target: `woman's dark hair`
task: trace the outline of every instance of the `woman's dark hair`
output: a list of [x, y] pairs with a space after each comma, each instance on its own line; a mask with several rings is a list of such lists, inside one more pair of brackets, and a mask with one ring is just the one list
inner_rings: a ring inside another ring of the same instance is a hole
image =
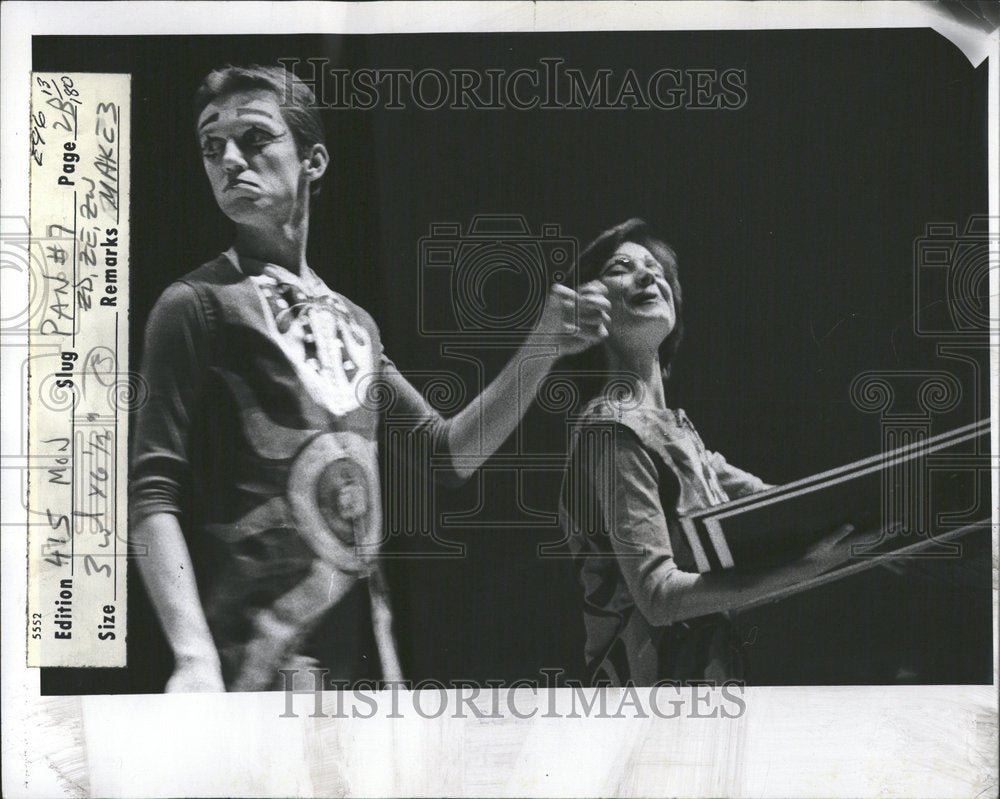
[[[602, 268], [623, 243], [631, 242], [645, 247], [663, 268], [665, 278], [672, 292], [676, 320], [672, 331], [661, 344], [659, 350], [659, 360], [665, 382], [668, 378], [683, 335], [683, 299], [679, 280], [677, 257], [673, 248], [654, 233], [644, 220], [632, 218], [603, 232], [581, 251], [575, 271], [577, 286], [598, 278]], [[567, 360], [568, 368], [592, 375], [608, 372], [607, 356], [603, 346], [597, 345], [579, 356]], [[577, 380], [583, 401], [591, 399], [601, 389], [594, 380]]]
[[[257, 90], [270, 91], [276, 96], [283, 118], [293, 136], [299, 156], [306, 157], [314, 144], [325, 144], [325, 132], [316, 97], [311, 89], [291, 72], [281, 67], [252, 64], [245, 66], [230, 65], [214, 70], [205, 77], [195, 94], [194, 103], [195, 119], [199, 116], [209, 104], [221, 97], [242, 91]], [[319, 181], [312, 183], [312, 193], [318, 193]]]

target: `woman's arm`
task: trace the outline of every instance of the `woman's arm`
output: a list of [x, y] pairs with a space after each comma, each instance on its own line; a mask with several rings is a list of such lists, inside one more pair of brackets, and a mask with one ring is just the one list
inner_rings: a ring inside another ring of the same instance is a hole
[[717, 474], [720, 483], [730, 499], [736, 499], [774, 487], [754, 475], [730, 464], [721, 453], [706, 450], [706, 453], [710, 464]]
[[660, 500], [657, 471], [652, 458], [631, 431], [618, 426], [613, 445], [594, 451], [595, 474], [610, 475], [612, 484], [593, 481], [604, 523], [623, 575], [639, 610], [651, 624], [662, 626], [709, 614], [737, 609], [782, 588], [796, 584], [826, 571], [847, 559], [850, 547], [845, 539], [853, 530], [848, 526], [839, 528], [809, 550], [806, 555], [789, 564], [764, 570], [717, 573], [701, 575], [680, 570], [674, 560], [666, 519]]

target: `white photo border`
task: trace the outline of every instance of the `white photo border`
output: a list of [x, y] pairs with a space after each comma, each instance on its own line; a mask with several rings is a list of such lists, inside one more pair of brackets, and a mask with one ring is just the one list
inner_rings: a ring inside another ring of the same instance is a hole
[[[752, 688], [744, 696], [752, 712], [740, 718], [655, 723], [647, 719], [544, 719], [508, 724], [416, 717], [331, 720], [308, 718], [280, 720], [276, 695], [40, 697], [38, 670], [25, 668], [25, 521], [17, 453], [25, 452], [21, 426], [8, 422], [24, 412], [26, 399], [16, 395], [18, 359], [2, 359], [4, 416], [2, 609], [3, 789], [7, 796], [163, 795], [318, 796], [338, 784], [351, 795], [522, 795], [985, 796], [997, 796], [997, 671], [992, 686]], [[989, 58], [989, 206], [991, 245], [996, 249], [1000, 208], [998, 157], [1000, 108], [1000, 40], [947, 18], [933, 3], [907, 2], [679, 2], [673, 3], [555, 2], [419, 3], [9, 2], [2, 5], [2, 217], [28, 216], [28, 99], [32, 35], [380, 33], [524, 31], [857, 28], [933, 28], [959, 46], [974, 66]], [[517, 745], [520, 752], [508, 772], [491, 773], [489, 752]], [[26, 275], [3, 273], [3, 295], [27, 296]], [[994, 629], [997, 621], [996, 565], [998, 509], [993, 507]], [[998, 397], [991, 396], [992, 452], [998, 452]], [[991, 339], [991, 372], [997, 385], [999, 340]], [[990, 295], [996, 298], [1000, 279], [995, 268], [990, 275]], [[993, 473], [993, 497], [1000, 496], [997, 473]]]

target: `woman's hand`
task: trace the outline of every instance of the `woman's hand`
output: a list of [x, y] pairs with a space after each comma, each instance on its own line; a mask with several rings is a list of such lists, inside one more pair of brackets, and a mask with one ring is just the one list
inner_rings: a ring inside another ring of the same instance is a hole
[[549, 340], [553, 338], [560, 344], [560, 355], [570, 355], [580, 353], [603, 340], [608, 334], [610, 303], [607, 297], [607, 288], [599, 281], [594, 280], [584, 285], [577, 291], [560, 284], [555, 284], [551, 287], [541, 316], [535, 330], [535, 335]]
[[166, 693], [226, 692], [218, 657], [180, 658], [176, 663], [174, 671], [165, 688]]
[[802, 563], [812, 572], [817, 575], [828, 571], [842, 564], [851, 558], [851, 547], [863, 536], [855, 535], [855, 526], [850, 524], [845, 524], [837, 528], [809, 547], [802, 559]]

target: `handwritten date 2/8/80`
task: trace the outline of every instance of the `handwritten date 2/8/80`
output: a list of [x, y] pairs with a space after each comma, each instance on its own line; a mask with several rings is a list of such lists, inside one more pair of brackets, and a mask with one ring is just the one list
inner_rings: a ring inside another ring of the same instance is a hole
[[76, 88], [73, 79], [64, 75], [50, 80], [40, 77], [35, 77], [42, 96], [46, 97], [45, 104], [54, 110], [56, 116], [53, 126], [53, 130], [61, 130], [72, 134], [75, 140], [77, 133], [77, 126], [78, 108], [82, 103], [79, 92]]

